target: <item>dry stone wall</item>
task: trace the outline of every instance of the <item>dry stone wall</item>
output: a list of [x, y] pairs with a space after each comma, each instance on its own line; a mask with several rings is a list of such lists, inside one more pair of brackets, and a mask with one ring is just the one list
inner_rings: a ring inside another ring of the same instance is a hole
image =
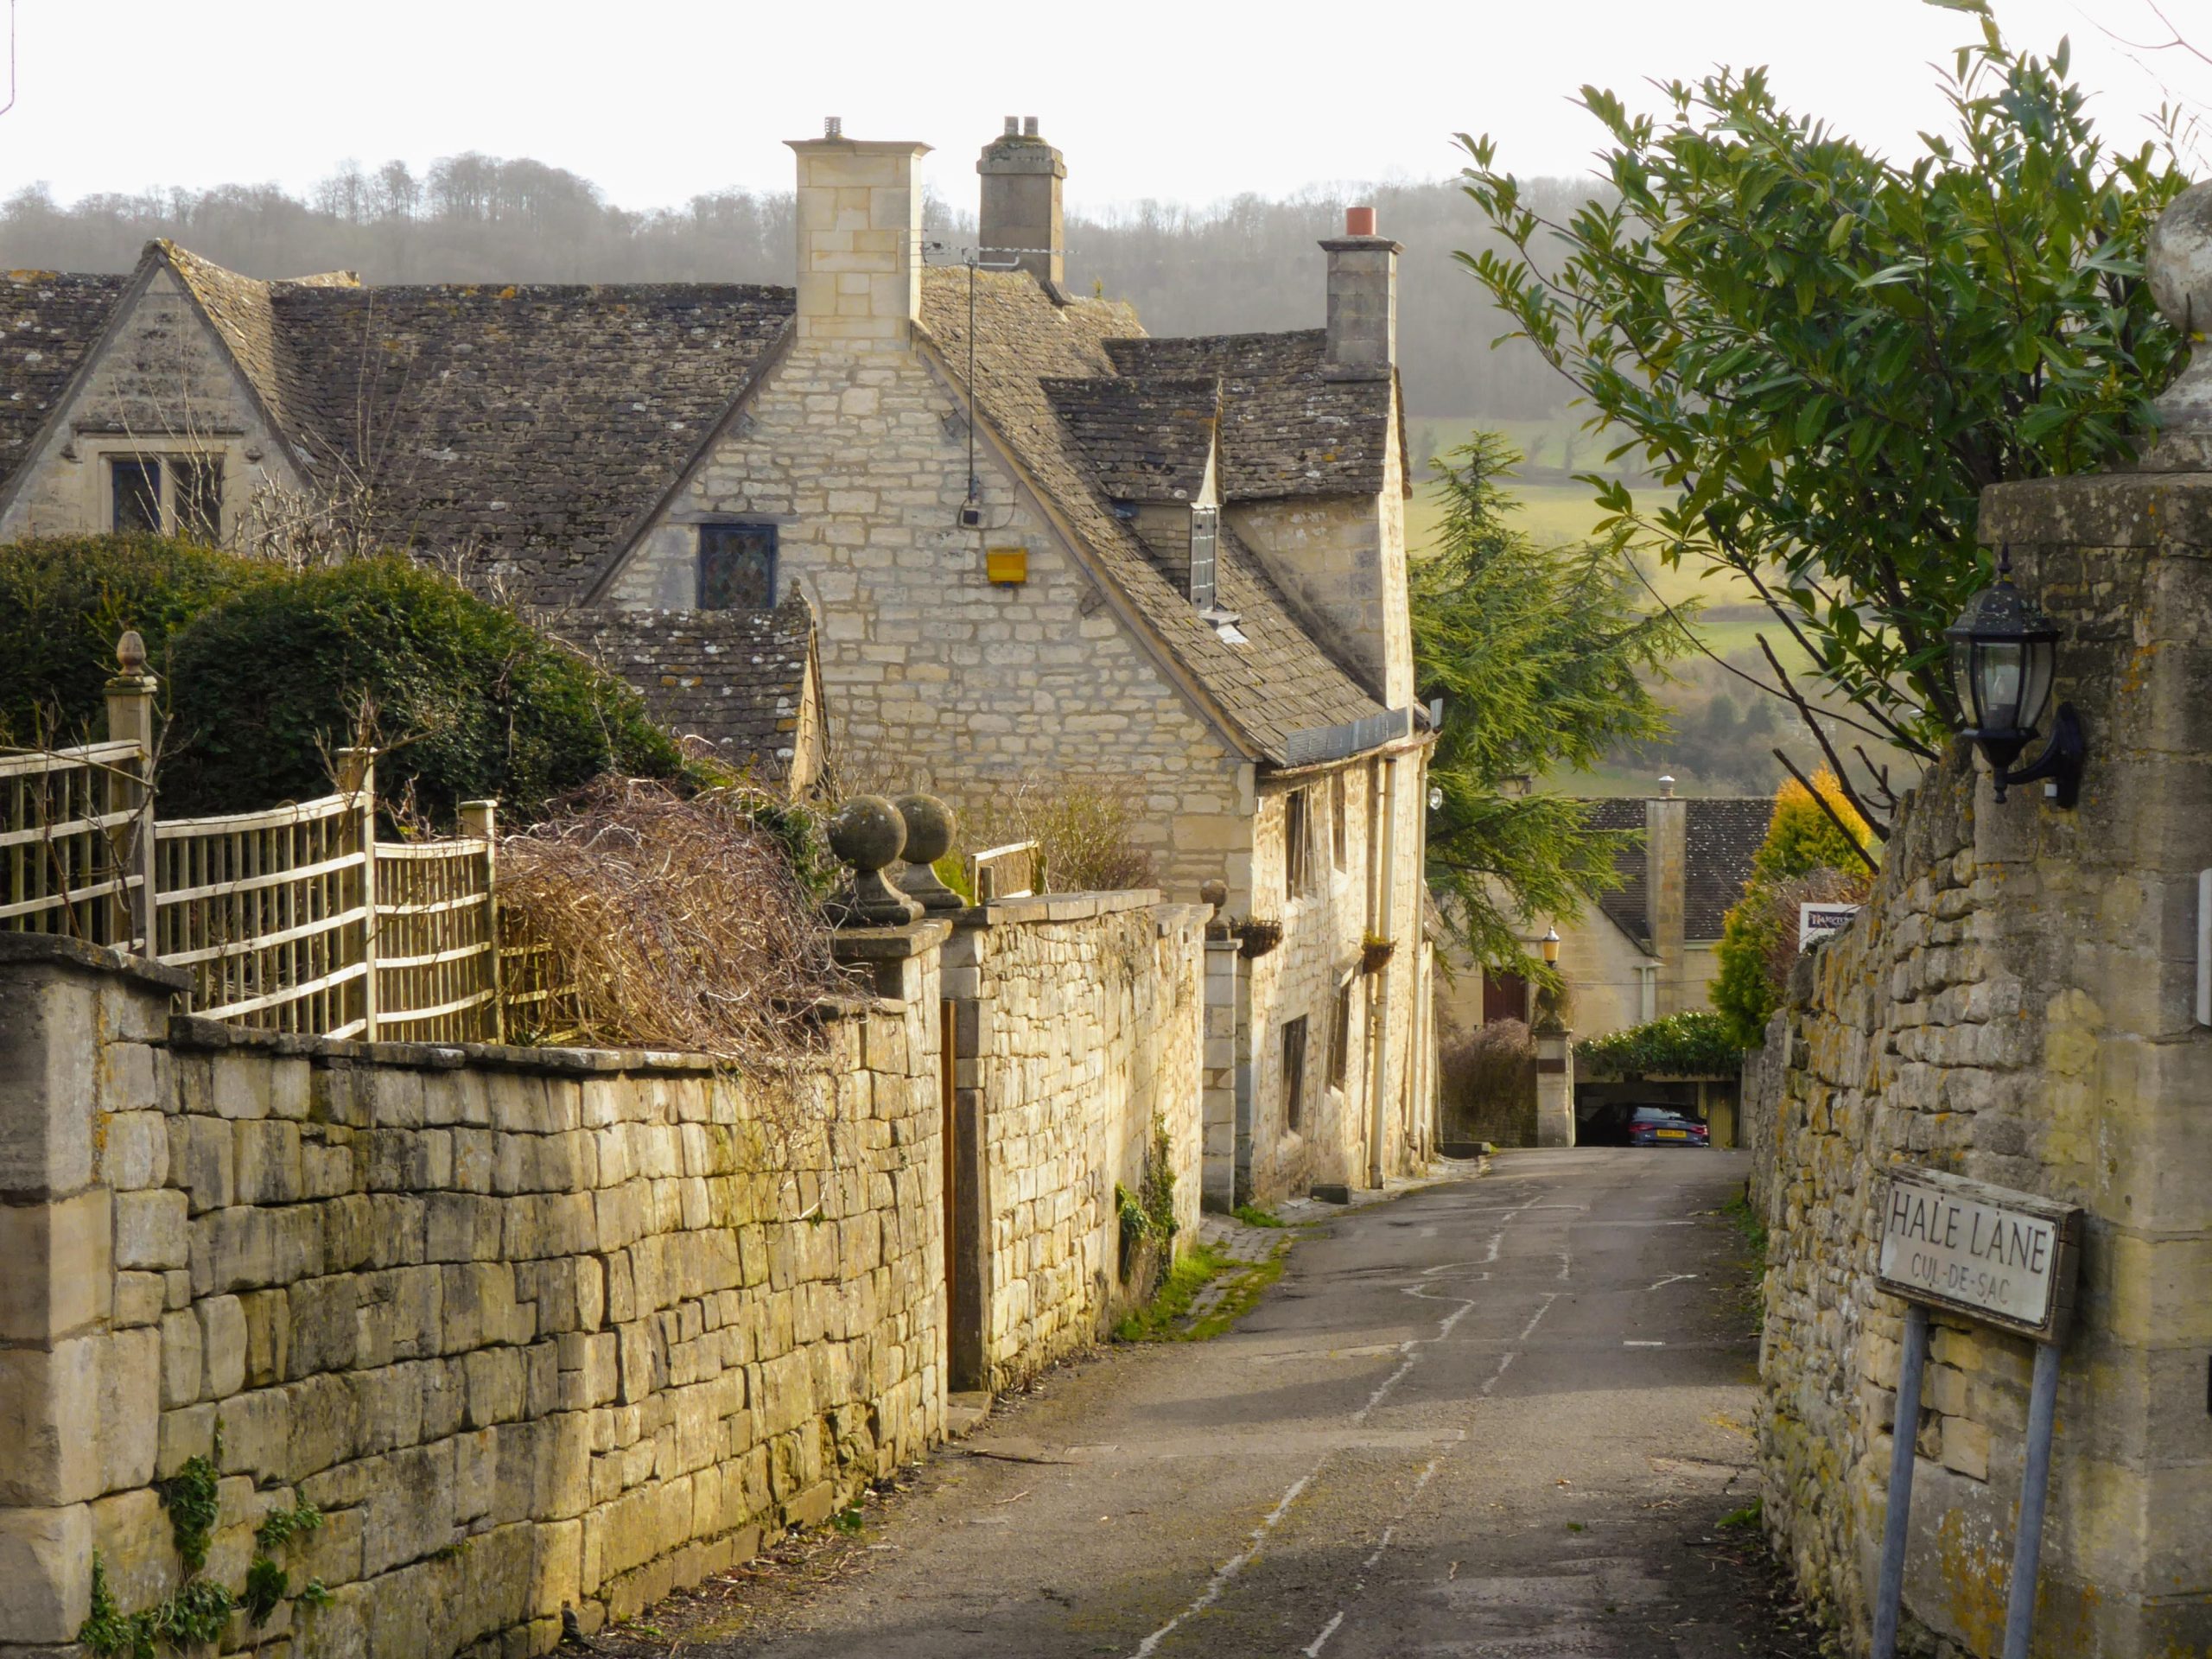
[[[2203, 1116], [2212, 1090], [2212, 1033], [2194, 1021], [2197, 871], [2212, 866], [2212, 474], [2146, 473], [2002, 486], [1984, 498], [1984, 537], [2010, 543], [2021, 586], [2065, 626], [2058, 691], [2079, 707], [2092, 747], [2079, 809], [2062, 811], [2031, 785], [1999, 804], [1985, 769], [1958, 748], [1931, 768], [1885, 852], [1882, 875], [1854, 924], [1800, 963], [1789, 1001], [1746, 1072], [1745, 1133], [1756, 1158], [1755, 1200], [1770, 1230], [1759, 1431], [1767, 1522], [1806, 1588], [1863, 1651], [1893, 1432], [1903, 1306], [1873, 1287], [1879, 1176], [1898, 1164], [1942, 1169], [2083, 1206], [2087, 1214], [2077, 1324], [2063, 1351], [2050, 1502], [2040, 1580], [2037, 1652], [2111, 1659], [2212, 1649], [2212, 1420], [2204, 1410], [2205, 1356], [2212, 1342], [2212, 1149]], [[1923, 1653], [1990, 1655], [2001, 1636], [2032, 1351], [2028, 1343], [1939, 1314], [1920, 1416], [1906, 1608]]]
[[[1159, 903], [1154, 893], [1066, 895], [993, 906], [967, 913], [947, 950], [946, 989], [956, 1012], [957, 1106], [965, 1144], [956, 1155], [955, 1199], [974, 1244], [956, 1247], [971, 1268], [969, 1329], [956, 1317], [952, 1369], [962, 1385], [1002, 1389], [1093, 1343], [1120, 1313], [1150, 1292], [1150, 1273], [1123, 1277], [1116, 1185], [1137, 1193], [1158, 1156], [1155, 1135], [1165, 1135], [1176, 1227], [1172, 1249], [1194, 1243], [1200, 1206], [1200, 1089], [1205, 909]], [[1155, 1242], [1151, 1264], [1166, 1258]]]
[[221, 1647], [404, 1659], [550, 1651], [571, 1604], [590, 1630], [752, 1553], [766, 1529], [825, 1517], [861, 1484], [919, 1455], [944, 1421], [937, 924], [915, 953], [888, 967], [901, 992], [832, 1020], [825, 1061], [791, 1072], [777, 1101], [685, 1057], [253, 1039], [169, 1015], [170, 979], [82, 947], [1, 935], [0, 943], [0, 1655], [71, 1643], [89, 1612], [94, 1556], [124, 1615], [169, 1597], [181, 1573], [156, 1483], [205, 1456], [221, 1474], [208, 1574], [238, 1592], [267, 1515], [312, 1503], [322, 1524], [285, 1548], [292, 1586], [320, 1579], [328, 1605], [284, 1602], [260, 1629], [233, 1615]]

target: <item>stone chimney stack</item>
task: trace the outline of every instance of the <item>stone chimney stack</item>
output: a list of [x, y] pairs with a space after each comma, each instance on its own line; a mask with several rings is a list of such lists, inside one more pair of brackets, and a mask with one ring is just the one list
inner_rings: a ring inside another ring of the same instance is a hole
[[1402, 245], [1376, 234], [1375, 209], [1358, 206], [1346, 210], [1345, 235], [1320, 243], [1328, 256], [1325, 372], [1338, 378], [1388, 378], [1395, 363], [1396, 264]]
[[919, 315], [923, 194], [918, 163], [931, 147], [917, 143], [853, 140], [842, 136], [841, 120], [829, 118], [823, 138], [788, 141], [797, 156], [797, 328], [798, 338], [904, 344]]
[[1673, 779], [1662, 779], [1666, 793], [1646, 800], [1645, 901], [1650, 952], [1660, 963], [1655, 989], [1656, 1014], [1662, 1018], [1686, 1007], [1686, 970], [1687, 819], [1688, 802], [1673, 794]]
[[1062, 184], [1066, 170], [1061, 153], [1039, 137], [1037, 117], [1007, 117], [1004, 134], [983, 148], [976, 168], [982, 179], [979, 231], [982, 260], [988, 265], [1014, 262], [1049, 288], [1058, 291], [1064, 281]]

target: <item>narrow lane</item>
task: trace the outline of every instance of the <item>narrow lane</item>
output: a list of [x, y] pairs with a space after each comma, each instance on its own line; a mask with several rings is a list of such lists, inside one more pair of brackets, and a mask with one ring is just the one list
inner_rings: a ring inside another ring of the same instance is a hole
[[746, 1634], [710, 1643], [735, 1656], [1683, 1656], [1809, 1653], [1769, 1630], [1768, 1583], [1749, 1536], [1714, 1531], [1718, 1518], [1751, 1502], [1750, 1422], [1756, 1343], [1734, 1263], [1743, 1247], [1719, 1211], [1744, 1175], [1740, 1154], [1595, 1150], [1507, 1154], [1493, 1175], [1345, 1213], [1298, 1244], [1281, 1282], [1233, 1332], [1208, 1344], [1159, 1344], [1065, 1373], [945, 1457], [868, 1541], [867, 1567], [820, 1597], [771, 1606]]

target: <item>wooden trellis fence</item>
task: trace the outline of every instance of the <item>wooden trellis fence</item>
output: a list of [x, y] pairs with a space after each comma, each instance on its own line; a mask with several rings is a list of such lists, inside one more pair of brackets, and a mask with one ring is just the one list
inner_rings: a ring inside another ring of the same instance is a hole
[[192, 973], [191, 1011], [244, 1027], [340, 1038], [434, 1042], [504, 1041], [509, 1025], [502, 992], [506, 963], [522, 969], [521, 1026], [536, 1036], [554, 1023], [564, 994], [553, 963], [524, 941], [502, 941], [495, 888], [496, 826], [492, 802], [464, 804], [462, 837], [425, 842], [382, 843], [376, 839], [374, 761], [365, 751], [342, 751], [339, 793], [260, 812], [161, 822], [150, 796], [153, 683], [130, 634], [119, 653], [125, 672], [108, 686], [109, 742], [0, 758], [0, 930], [60, 934], [149, 956]]

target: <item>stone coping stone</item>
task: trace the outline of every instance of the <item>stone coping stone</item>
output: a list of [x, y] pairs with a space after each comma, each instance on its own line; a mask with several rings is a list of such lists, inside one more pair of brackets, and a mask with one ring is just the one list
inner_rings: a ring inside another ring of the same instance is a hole
[[200, 1016], [177, 1014], [170, 1019], [167, 1041], [172, 1050], [199, 1052], [242, 1050], [286, 1058], [304, 1058], [325, 1065], [362, 1064], [419, 1070], [458, 1070], [465, 1067], [574, 1076], [622, 1074], [706, 1074], [716, 1070], [716, 1062], [709, 1056], [671, 1051], [517, 1046], [477, 1043], [367, 1042], [243, 1028]]
[[950, 937], [952, 924], [949, 920], [935, 918], [901, 926], [862, 926], [837, 928], [831, 936], [833, 955], [839, 963], [874, 963], [906, 960], [938, 947]]
[[[459, 1043], [364, 1042], [241, 1028], [191, 1015], [173, 1015], [169, 1024], [166, 1046], [178, 1051], [244, 1050], [283, 1058], [302, 1058], [320, 1065], [361, 1065], [438, 1071], [471, 1068], [555, 1076], [658, 1075], [709, 1075], [721, 1068], [713, 1056], [671, 1051]], [[903, 1014], [906, 1005], [894, 999], [855, 997], [823, 1000], [817, 1007], [843, 1018], [871, 1014]], [[762, 1069], [804, 1068], [814, 1063], [810, 1057], [761, 1057], [747, 1063]]]
[[1162, 907], [1163, 895], [1160, 889], [1147, 888], [1060, 894], [1027, 895], [969, 907], [952, 918], [955, 925], [963, 927], [1076, 921], [1137, 910]]
[[172, 993], [189, 991], [194, 982], [189, 971], [112, 949], [60, 936], [0, 931], [0, 966], [24, 963], [73, 968], [133, 979], [153, 988]]
[[1978, 536], [1983, 543], [2088, 549], [2147, 548], [2212, 548], [2212, 474], [2171, 472], [2099, 474], [1999, 483], [1987, 487], [1981, 498]]

